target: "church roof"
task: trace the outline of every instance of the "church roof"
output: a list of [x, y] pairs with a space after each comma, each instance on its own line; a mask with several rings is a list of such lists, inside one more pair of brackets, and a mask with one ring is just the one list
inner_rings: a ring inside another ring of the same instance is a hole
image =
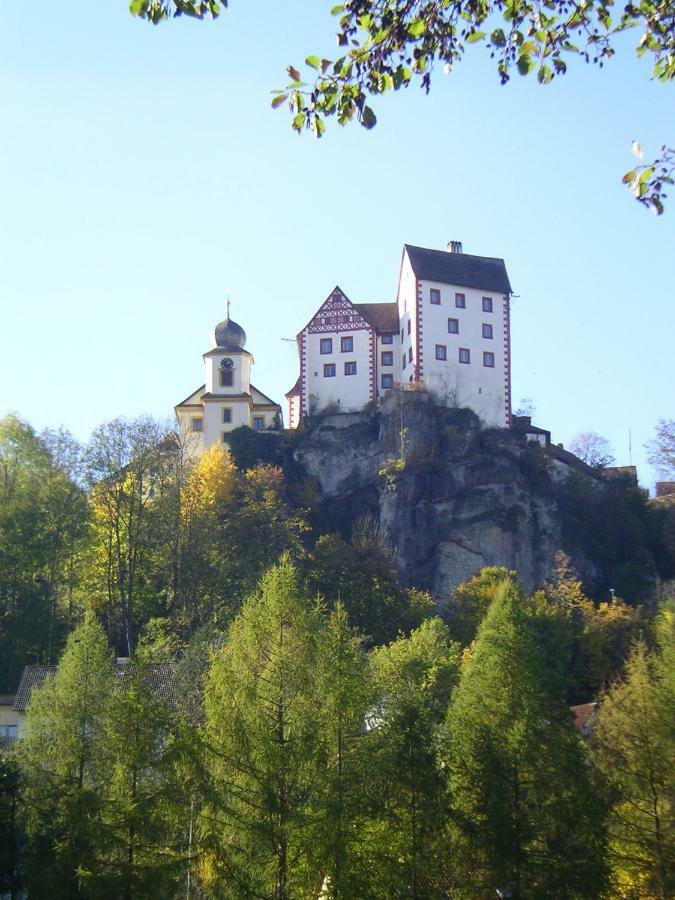
[[246, 334], [243, 328], [231, 319], [228, 312], [226, 319], [219, 323], [214, 330], [214, 342], [216, 347], [222, 348], [231, 351], [243, 349], [246, 343]]
[[398, 331], [399, 325], [399, 319], [398, 306], [396, 302], [380, 302], [378, 303], [354, 303], [353, 305], [368, 323], [379, 333], [394, 333]]
[[195, 406], [199, 405], [199, 401], [206, 387], [205, 383], [196, 390], [192, 393], [181, 402], [177, 404], [175, 408], [187, 406]]
[[253, 385], [251, 383], [251, 394], [254, 406], [273, 406], [276, 408], [280, 408], [278, 403], [274, 401]]
[[405, 248], [413, 270], [417, 278], [426, 280], [507, 294], [513, 293], [511, 287], [503, 259], [479, 256], [469, 254], [422, 248], [406, 244]]

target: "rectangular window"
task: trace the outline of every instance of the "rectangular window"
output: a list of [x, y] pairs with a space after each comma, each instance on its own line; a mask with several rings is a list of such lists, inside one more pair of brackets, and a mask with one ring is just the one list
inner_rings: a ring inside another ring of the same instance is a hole
[[349, 352], [353, 352], [353, 336], [342, 336], [341, 339], [341, 353]]
[[381, 343], [385, 345], [389, 345], [393, 344], [393, 334], [383, 334], [381, 337]]
[[493, 311], [493, 299], [490, 297], [482, 297], [482, 311], [492, 313]]
[[191, 421], [191, 428], [192, 432], [199, 433], [203, 431], [203, 418], [193, 418]]
[[401, 333], [401, 342], [403, 343], [405, 338], [404, 337], [404, 329], [402, 326]]
[[456, 308], [466, 308], [466, 299], [464, 293], [456, 292], [455, 295], [455, 304]]
[[411, 319], [408, 319], [407, 324], [407, 334], [410, 335], [411, 333]]
[[254, 417], [254, 431], [264, 431], [264, 417]]
[[493, 339], [493, 326], [488, 323], [482, 323], [482, 337], [486, 339]]
[[411, 346], [408, 350], [408, 358], [409, 362], [412, 362], [413, 358], [413, 350]]
[[391, 389], [393, 386], [393, 374], [383, 374], [381, 377], [381, 385], [382, 389]]
[[440, 289], [436, 289], [432, 288], [430, 291], [430, 300], [431, 304], [436, 305], [440, 305], [441, 301], [441, 294]]
[[393, 366], [393, 351], [383, 351], [381, 354], [381, 366]]
[[435, 344], [435, 359], [445, 361], [447, 358], [447, 350], [445, 345]]
[[320, 339], [320, 353], [323, 355], [332, 354], [332, 341], [331, 337], [326, 339]]
[[486, 367], [495, 367], [495, 356], [493, 352], [483, 352], [483, 365]]
[[459, 363], [470, 364], [470, 349], [466, 348], [459, 348]]
[[402, 357], [402, 369], [405, 369], [407, 363], [405, 354], [403, 354]]
[[455, 318], [448, 318], [448, 333], [455, 334], [459, 334], [459, 320]]
[[222, 432], [221, 435], [221, 442], [226, 443], [228, 442], [228, 435], [226, 432]]
[[222, 411], [222, 423], [232, 423], [232, 408], [225, 407]]
[[357, 374], [357, 363], [354, 361], [344, 362], [344, 373], [346, 376], [355, 375]]
[[335, 377], [336, 373], [336, 368], [335, 364], [324, 364], [323, 371], [324, 377]]
[[233, 371], [230, 369], [219, 369], [219, 382], [220, 386], [233, 386]]

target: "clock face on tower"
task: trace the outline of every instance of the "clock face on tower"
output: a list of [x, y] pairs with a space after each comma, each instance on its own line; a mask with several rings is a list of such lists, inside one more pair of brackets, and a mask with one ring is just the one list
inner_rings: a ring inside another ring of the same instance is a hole
[[222, 369], [232, 369], [234, 364], [232, 359], [227, 357], [223, 359], [222, 358], [220, 365]]

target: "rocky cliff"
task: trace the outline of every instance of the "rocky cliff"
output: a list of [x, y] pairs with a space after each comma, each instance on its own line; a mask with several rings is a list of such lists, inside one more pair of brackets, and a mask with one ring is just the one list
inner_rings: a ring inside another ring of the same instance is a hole
[[315, 422], [298, 440], [293, 457], [316, 482], [326, 522], [337, 509], [353, 519], [366, 510], [378, 519], [382, 535], [394, 552], [401, 583], [427, 590], [441, 602], [455, 585], [477, 573], [484, 566], [498, 565], [517, 570], [526, 588], [533, 588], [551, 573], [554, 554], [561, 546], [561, 522], [555, 498], [555, 480], [560, 478], [543, 449], [528, 444], [523, 436], [501, 429], [483, 430], [472, 411], [438, 407], [427, 392], [392, 393], [376, 412], [327, 416]]

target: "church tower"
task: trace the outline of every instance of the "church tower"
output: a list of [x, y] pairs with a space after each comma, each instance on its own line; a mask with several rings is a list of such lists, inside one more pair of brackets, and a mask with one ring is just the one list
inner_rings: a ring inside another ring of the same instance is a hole
[[251, 368], [254, 362], [252, 354], [245, 349], [246, 337], [244, 329], [230, 318], [228, 301], [226, 318], [215, 327], [210, 349], [203, 354], [205, 373], [205, 384], [175, 407], [182, 440], [191, 451], [200, 453], [215, 444], [228, 445], [228, 436], [234, 429], [245, 426], [262, 431], [281, 427], [281, 408], [251, 384]]

